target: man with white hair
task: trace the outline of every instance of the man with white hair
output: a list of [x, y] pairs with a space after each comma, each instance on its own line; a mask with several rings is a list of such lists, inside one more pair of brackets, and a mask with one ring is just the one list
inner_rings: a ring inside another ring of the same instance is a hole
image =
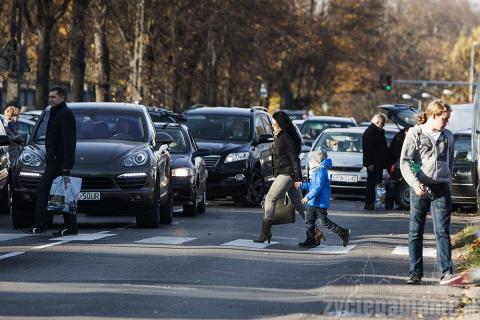
[[379, 113], [374, 115], [369, 126], [365, 131], [363, 135], [363, 164], [367, 169], [367, 184], [366, 189], [365, 210], [375, 210], [375, 188], [377, 184], [381, 183], [383, 176], [383, 169], [387, 168], [388, 156], [388, 147], [383, 128], [386, 121], [386, 115]]

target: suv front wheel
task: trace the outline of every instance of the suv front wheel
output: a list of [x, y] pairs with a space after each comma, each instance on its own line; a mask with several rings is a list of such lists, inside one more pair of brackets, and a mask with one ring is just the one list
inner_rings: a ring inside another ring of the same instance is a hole
[[236, 198], [236, 202], [240, 202], [244, 205], [250, 207], [258, 207], [263, 199], [266, 192], [265, 180], [258, 168], [254, 168], [251, 173], [248, 187], [245, 193]]

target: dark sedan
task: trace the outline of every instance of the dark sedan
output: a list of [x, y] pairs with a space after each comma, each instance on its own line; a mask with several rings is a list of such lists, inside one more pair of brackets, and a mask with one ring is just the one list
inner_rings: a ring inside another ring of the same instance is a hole
[[202, 157], [210, 154], [210, 149], [199, 149], [190, 133], [185, 125], [174, 123], [155, 123], [155, 127], [158, 133], [166, 133], [172, 137], [173, 141], [169, 146], [172, 159], [171, 163], [172, 175], [172, 182], [174, 198], [174, 203], [183, 205], [183, 214], [193, 216], [206, 211], [206, 182], [208, 174], [204, 161]]
[[[158, 227], [159, 223], [171, 223], [173, 206], [169, 185], [170, 181], [170, 158], [167, 145], [173, 141], [167, 134], [156, 134], [153, 124], [144, 106], [124, 103], [73, 103], [68, 105], [75, 115], [77, 134], [76, 161], [70, 174], [82, 178], [82, 188], [78, 205], [78, 211], [96, 215], [121, 215], [136, 216], [137, 224], [144, 227]], [[35, 127], [32, 136], [13, 169], [12, 202], [12, 218], [14, 227], [27, 227], [32, 225], [37, 185], [45, 167], [45, 134], [50, 112], [49, 106], [42, 114]]]

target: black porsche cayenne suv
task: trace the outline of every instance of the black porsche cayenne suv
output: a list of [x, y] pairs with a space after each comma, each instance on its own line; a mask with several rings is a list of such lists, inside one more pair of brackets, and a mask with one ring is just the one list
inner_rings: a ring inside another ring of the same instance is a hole
[[252, 207], [260, 205], [268, 186], [273, 182], [272, 152], [271, 148], [273, 140], [273, 134], [271, 124], [271, 117], [265, 108], [257, 107], [248, 108], [226, 107], [209, 107], [201, 106], [191, 108], [184, 112], [190, 132], [200, 148], [210, 149], [211, 155], [203, 157], [208, 170], [207, 187], [207, 198], [224, 198], [230, 195], [236, 203]]

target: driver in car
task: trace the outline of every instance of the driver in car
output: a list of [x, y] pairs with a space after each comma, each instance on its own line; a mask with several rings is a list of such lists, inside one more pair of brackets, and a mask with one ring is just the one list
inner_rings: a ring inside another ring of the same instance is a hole
[[128, 120], [123, 119], [119, 119], [117, 120], [116, 129], [117, 133], [113, 136], [114, 138], [130, 140], [133, 140], [133, 137], [131, 131], [130, 125], [128, 121]]

